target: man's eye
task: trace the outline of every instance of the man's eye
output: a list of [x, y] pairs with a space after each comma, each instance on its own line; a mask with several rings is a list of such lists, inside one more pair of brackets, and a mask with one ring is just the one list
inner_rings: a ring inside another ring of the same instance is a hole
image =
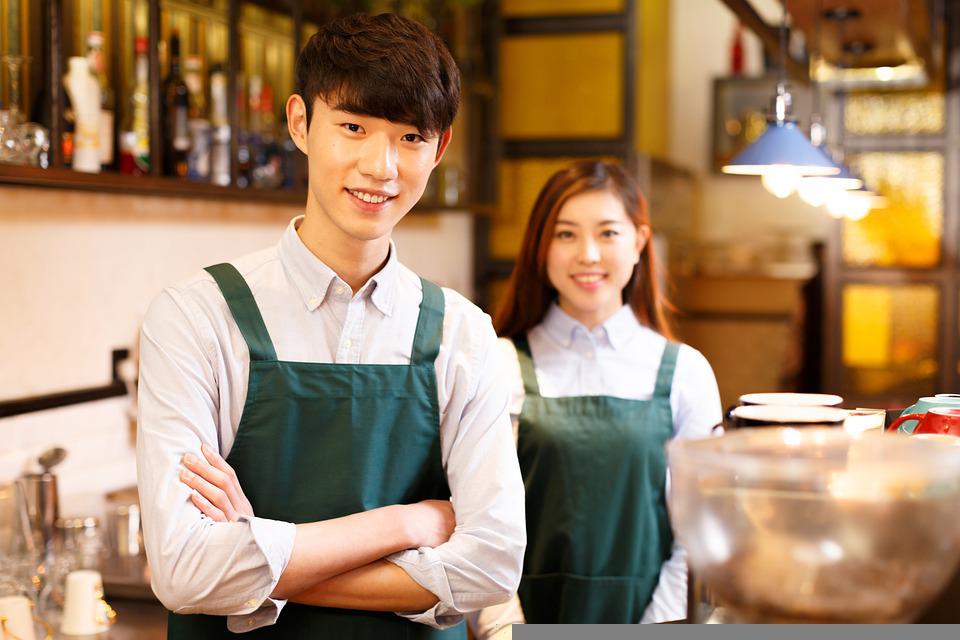
[[403, 141], [408, 142], [424, 142], [425, 138], [419, 134], [409, 133], [410, 134], [405, 134], [402, 138]]
[[346, 123], [342, 125], [342, 126], [349, 131], [355, 133], [359, 133], [362, 129], [360, 125], [352, 123]]

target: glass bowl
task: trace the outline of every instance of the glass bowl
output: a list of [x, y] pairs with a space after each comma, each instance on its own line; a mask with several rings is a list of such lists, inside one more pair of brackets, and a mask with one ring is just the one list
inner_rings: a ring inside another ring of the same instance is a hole
[[735, 619], [742, 622], [895, 623], [911, 621], [945, 587], [960, 559], [960, 447], [902, 435], [875, 433], [850, 434], [840, 429], [780, 427], [737, 431], [717, 438], [672, 441], [667, 447], [671, 474], [670, 517], [679, 541], [687, 551], [691, 569]]

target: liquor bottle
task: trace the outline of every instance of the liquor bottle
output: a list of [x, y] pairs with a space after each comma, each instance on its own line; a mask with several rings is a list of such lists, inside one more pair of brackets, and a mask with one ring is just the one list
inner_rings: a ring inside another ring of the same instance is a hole
[[164, 153], [163, 158], [163, 173], [170, 176], [185, 177], [187, 173], [187, 156], [190, 145], [190, 140], [188, 127], [189, 91], [181, 75], [180, 66], [180, 41], [178, 32], [173, 30], [170, 41], [170, 61], [169, 72], [163, 83], [162, 94], [162, 118]]
[[211, 141], [211, 127], [210, 122], [206, 117], [206, 100], [201, 72], [202, 66], [202, 59], [196, 55], [189, 55], [185, 61], [184, 80], [189, 90], [188, 127], [190, 138], [190, 148], [187, 158], [187, 178], [192, 181], [205, 182], [209, 180], [210, 176]]
[[210, 114], [212, 133], [211, 156], [211, 183], [221, 186], [230, 186], [230, 130], [228, 116], [227, 89], [227, 79], [222, 65], [216, 64], [210, 67], [210, 97], [211, 109]]
[[276, 120], [273, 109], [273, 90], [269, 84], [264, 83], [261, 90], [258, 108], [259, 112], [259, 143], [255, 149], [253, 175], [253, 183], [255, 187], [275, 189], [281, 186], [282, 180], [282, 165], [281, 150], [276, 137]]
[[122, 136], [121, 151], [121, 173], [143, 175], [149, 174], [150, 162], [149, 125], [149, 76], [148, 41], [145, 36], [137, 36], [135, 40], [135, 82], [131, 99], [130, 120]]
[[734, 76], [739, 76], [743, 74], [744, 68], [743, 24], [738, 23], [735, 31], [730, 50], [730, 73]]
[[104, 65], [104, 34], [99, 31], [91, 31], [87, 37], [87, 57], [90, 73], [96, 77], [100, 90], [100, 119], [98, 144], [101, 166], [107, 168], [113, 164], [114, 152], [114, 144], [113, 140], [114, 130], [113, 94], [107, 82]]

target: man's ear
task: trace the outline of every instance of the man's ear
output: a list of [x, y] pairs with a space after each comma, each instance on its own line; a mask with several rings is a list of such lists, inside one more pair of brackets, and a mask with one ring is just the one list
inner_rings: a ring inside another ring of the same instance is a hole
[[440, 162], [452, 138], [453, 133], [452, 126], [443, 132], [440, 137], [434, 165], [436, 167]]
[[292, 94], [288, 99], [286, 103], [286, 111], [288, 131], [297, 148], [305, 154], [307, 154], [307, 136], [308, 128], [305, 102], [301, 96], [297, 94]]

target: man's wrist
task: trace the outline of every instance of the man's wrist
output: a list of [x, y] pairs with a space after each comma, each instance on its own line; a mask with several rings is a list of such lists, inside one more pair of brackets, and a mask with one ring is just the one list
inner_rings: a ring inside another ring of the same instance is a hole
[[415, 528], [413, 525], [413, 512], [411, 505], [400, 504], [388, 506], [386, 515], [393, 526], [393, 534], [394, 538], [397, 542], [398, 551], [412, 548], [416, 548], [419, 544], [415, 537]]

